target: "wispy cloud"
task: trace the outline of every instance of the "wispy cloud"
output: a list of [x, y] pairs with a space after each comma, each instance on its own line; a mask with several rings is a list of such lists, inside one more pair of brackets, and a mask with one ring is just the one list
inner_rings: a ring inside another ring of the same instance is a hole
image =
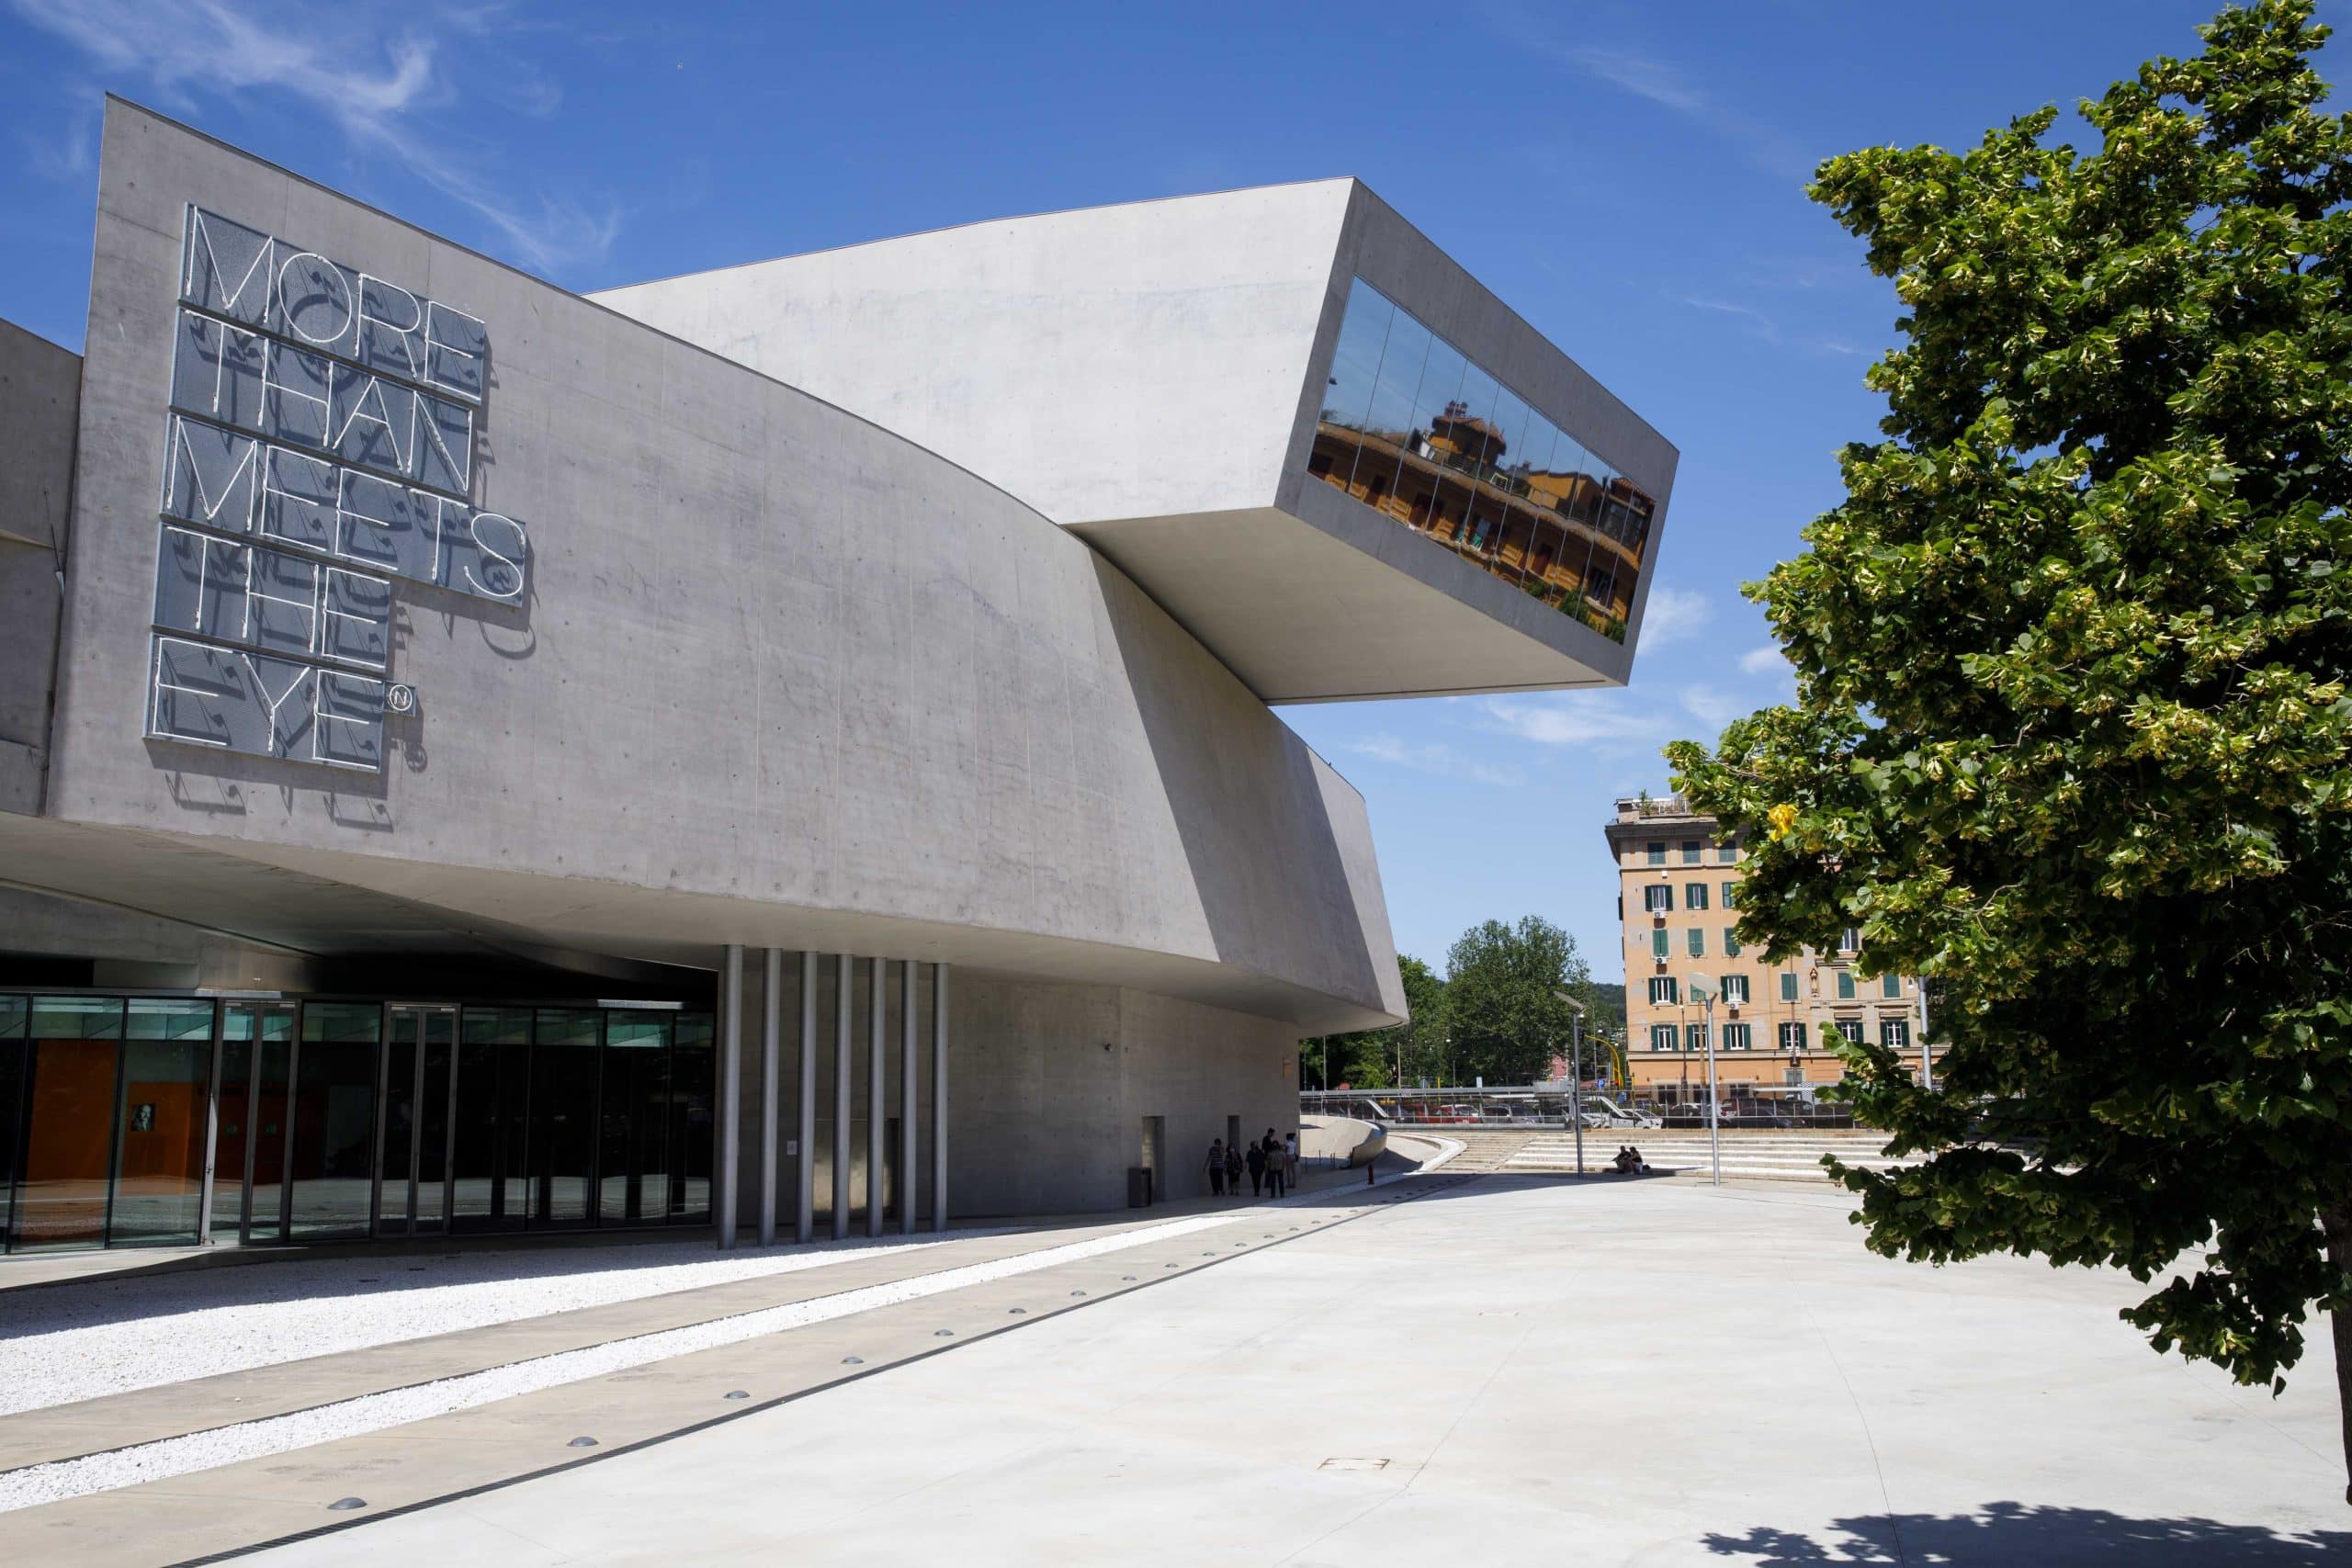
[[1785, 331], [1775, 317], [1755, 307], [1736, 301], [1704, 296], [1677, 295], [1675, 301], [1688, 308], [1731, 317], [1743, 332], [1768, 344], [1817, 354], [1842, 356], [1859, 356], [1866, 351], [1838, 339], [1792, 334]]
[[1547, 57], [1577, 73], [1662, 108], [1731, 143], [1746, 159], [1781, 178], [1802, 179], [1809, 176], [1815, 163], [1788, 134], [1708, 90], [1674, 65], [1630, 46], [1562, 39], [1547, 18], [1517, 10], [1495, 14], [1494, 24], [1524, 51]]
[[1577, 746], [1606, 750], [1657, 744], [1669, 738], [1670, 725], [1657, 713], [1630, 705], [1627, 697], [1612, 693], [1565, 693], [1548, 695], [1520, 697], [1490, 696], [1479, 700], [1481, 713], [1489, 727], [1523, 740], [1548, 746]]
[[[620, 220], [616, 205], [511, 191], [477, 172], [487, 160], [461, 153], [433, 130], [429, 115], [456, 107], [459, 92], [439, 62], [432, 28], [479, 35], [496, 20], [496, 12], [412, 6], [391, 13], [397, 26], [379, 25], [371, 7], [347, 5], [335, 8], [333, 27], [320, 27], [321, 12], [261, 6], [233, 7], [218, 0], [11, 0], [19, 16], [79, 50], [109, 86], [147, 97], [177, 113], [192, 114], [208, 102], [232, 104], [247, 94], [279, 92], [317, 113], [357, 150], [386, 158], [477, 215], [497, 237], [493, 247], [533, 269], [546, 271], [603, 255], [616, 236]], [[560, 97], [554, 84], [537, 76], [514, 106], [526, 113], [551, 113]]]
[[1714, 688], [1702, 684], [1683, 687], [1678, 694], [1684, 710], [1702, 724], [1718, 730], [1743, 711], [1742, 705]]
[[1713, 604], [1702, 592], [1660, 585], [1651, 591], [1644, 614], [1639, 640], [1644, 649], [1654, 649], [1695, 637], [1713, 621]]
[[1776, 644], [1766, 644], [1751, 649], [1741, 656], [1738, 662], [1741, 671], [1747, 675], [1761, 675], [1785, 670], [1787, 666], [1781, 649]]
[[1516, 767], [1490, 765], [1465, 755], [1454, 748], [1440, 742], [1411, 743], [1391, 734], [1379, 733], [1345, 745], [1343, 750], [1405, 768], [1441, 776], [1509, 787], [1525, 784], [1525, 774]]

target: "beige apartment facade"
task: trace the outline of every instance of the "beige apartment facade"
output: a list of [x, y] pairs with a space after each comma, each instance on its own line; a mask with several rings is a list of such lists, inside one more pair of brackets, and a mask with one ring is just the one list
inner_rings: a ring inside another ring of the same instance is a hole
[[1918, 1063], [1921, 998], [1916, 977], [1860, 974], [1860, 932], [1849, 931], [1836, 953], [1803, 952], [1780, 964], [1767, 962], [1763, 949], [1736, 940], [1745, 848], [1712, 818], [1693, 812], [1679, 795], [1620, 797], [1605, 831], [1617, 868], [1627, 1018], [1626, 1062], [1634, 1089], [1704, 1086], [1708, 1014], [1692, 979], [1715, 991], [1713, 1016], [1718, 1078], [1724, 1085], [1792, 1086], [1833, 1083], [1846, 1076], [1836, 1049], [1839, 1037], [1891, 1044]]

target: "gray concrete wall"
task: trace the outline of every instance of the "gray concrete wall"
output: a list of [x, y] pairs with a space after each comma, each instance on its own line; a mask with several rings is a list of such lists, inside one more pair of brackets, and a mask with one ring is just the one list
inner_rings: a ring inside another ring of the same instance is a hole
[[40, 809], [49, 752], [51, 714], [59, 632], [81, 368], [78, 355], [0, 320], [0, 812], [32, 813]]
[[994, 480], [1060, 524], [1261, 506], [1272, 502], [1352, 181], [1339, 179], [1077, 210], [975, 224], [608, 290], [594, 297], [622, 311], [860, 413]]
[[[1022, 502], [903, 439], [775, 381], [446, 243], [119, 102], [107, 115], [74, 509], [87, 528], [70, 571], [50, 811], [66, 821], [138, 829], [205, 854], [299, 871], [283, 897], [350, 886], [590, 952], [707, 964], [718, 942], [888, 952], [1097, 984], [1134, 984], [1285, 1019], [1289, 1030], [1361, 1027], [1404, 1012], [1362, 801], [1183, 629], [1086, 546]], [[380, 778], [142, 739], [159, 491], [183, 203], [192, 201], [473, 312], [488, 323], [492, 374], [476, 500], [525, 520], [535, 542], [529, 602], [519, 613], [403, 586], [391, 677], [417, 686], [419, 715], [392, 724]], [[137, 890], [153, 855], [130, 838], [101, 872], [111, 886]]]
[[1616, 643], [1306, 474], [1350, 279], [1361, 274], [1657, 496], [1660, 528], [1677, 460], [1673, 447], [1598, 381], [1363, 186], [1343, 178], [982, 223], [616, 288], [595, 296], [631, 315], [832, 400], [994, 479], [1103, 551], [1270, 703], [1623, 684], [1634, 642]]
[[[1065, 985], [994, 973], [959, 969], [951, 976], [949, 1016], [949, 1205], [955, 1224], [1002, 1215], [1106, 1211], [1126, 1205], [1126, 1171], [1140, 1161], [1144, 1117], [1164, 1118], [1162, 1197], [1193, 1198], [1207, 1192], [1202, 1164], [1209, 1141], [1226, 1136], [1227, 1116], [1240, 1116], [1245, 1137], [1297, 1126], [1296, 1039], [1284, 1024], [1120, 987]], [[776, 1206], [779, 1234], [788, 1238], [795, 1224], [798, 1084], [800, 956], [787, 953], [783, 971]], [[740, 1226], [748, 1234], [756, 1224], [759, 1186], [761, 957], [748, 953], [739, 1128]], [[832, 1190], [836, 971], [832, 954], [819, 962], [814, 1185], [818, 1234], [828, 1235]], [[865, 957], [852, 969], [852, 1235], [865, 1235], [870, 979]], [[916, 1208], [927, 1217], [930, 1185], [932, 969], [919, 969]], [[885, 1124], [899, 1111], [900, 968], [888, 966], [885, 1000]]]

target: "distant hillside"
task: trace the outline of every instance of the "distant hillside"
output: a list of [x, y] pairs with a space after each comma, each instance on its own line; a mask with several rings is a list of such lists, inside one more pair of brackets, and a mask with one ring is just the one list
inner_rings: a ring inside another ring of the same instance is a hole
[[1595, 1014], [1589, 1022], [1615, 1038], [1622, 1038], [1625, 1024], [1625, 987], [1622, 984], [1597, 982], [1591, 984], [1596, 996]]

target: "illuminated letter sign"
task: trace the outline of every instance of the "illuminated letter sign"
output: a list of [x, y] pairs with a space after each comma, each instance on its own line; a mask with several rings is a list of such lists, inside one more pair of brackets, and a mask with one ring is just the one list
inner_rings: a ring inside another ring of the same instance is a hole
[[413, 706], [411, 689], [390, 685], [393, 585], [402, 581], [493, 603], [524, 601], [531, 543], [522, 522], [473, 505], [475, 425], [485, 406], [490, 343], [481, 320], [288, 242], [190, 206], [186, 221], [166, 434], [147, 729], [156, 739], [340, 767], [380, 770], [383, 716], [396, 691]]

